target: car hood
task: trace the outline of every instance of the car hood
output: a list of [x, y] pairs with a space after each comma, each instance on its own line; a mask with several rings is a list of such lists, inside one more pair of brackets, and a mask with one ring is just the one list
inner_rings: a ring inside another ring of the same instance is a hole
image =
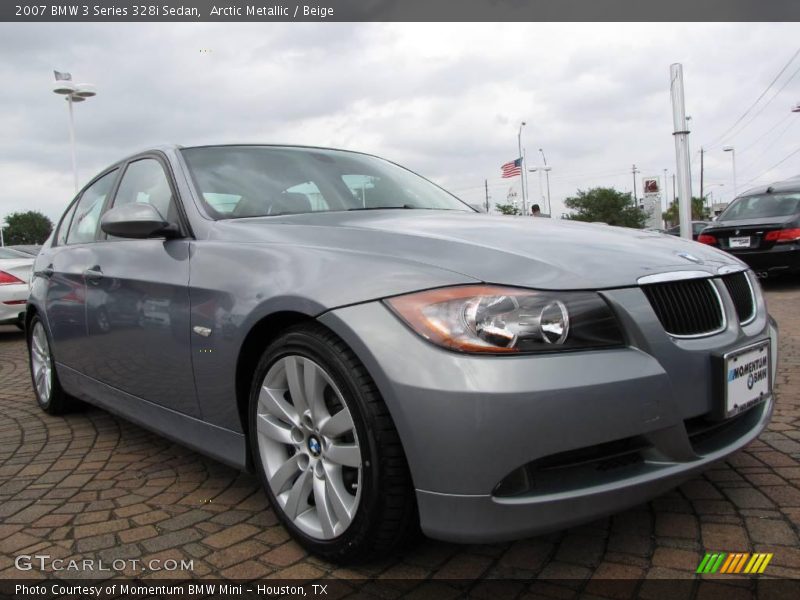
[[377, 259], [399, 259], [431, 265], [489, 283], [546, 289], [596, 289], [631, 286], [642, 276], [671, 271], [690, 270], [717, 274], [720, 266], [744, 264], [732, 256], [705, 245], [659, 233], [610, 226], [544, 218], [495, 216], [478, 213], [418, 210], [376, 210], [368, 211], [316, 213], [286, 216], [218, 221], [212, 237], [238, 242], [296, 244], [371, 254]]

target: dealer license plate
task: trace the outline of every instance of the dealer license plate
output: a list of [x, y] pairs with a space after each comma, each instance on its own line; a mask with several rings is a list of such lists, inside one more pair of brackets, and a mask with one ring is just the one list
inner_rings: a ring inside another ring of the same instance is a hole
[[729, 248], [749, 248], [751, 245], [751, 239], [748, 235], [748, 237], [733, 237], [729, 238]]
[[753, 345], [727, 353], [724, 357], [725, 371], [725, 417], [731, 417], [767, 399], [771, 392], [770, 344], [768, 339]]

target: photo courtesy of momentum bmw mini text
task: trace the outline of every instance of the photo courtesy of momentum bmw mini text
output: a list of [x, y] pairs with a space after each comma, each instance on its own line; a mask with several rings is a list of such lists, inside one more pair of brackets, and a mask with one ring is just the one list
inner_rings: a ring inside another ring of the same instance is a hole
[[0, 40], [5, 87], [0, 101], [0, 395], [0, 600], [247, 598], [489, 598], [741, 600], [800, 598], [800, 73], [800, 4], [789, 2], [538, 0], [342, 0], [255, 2], [247, 0], [16, 0], [0, 4]]

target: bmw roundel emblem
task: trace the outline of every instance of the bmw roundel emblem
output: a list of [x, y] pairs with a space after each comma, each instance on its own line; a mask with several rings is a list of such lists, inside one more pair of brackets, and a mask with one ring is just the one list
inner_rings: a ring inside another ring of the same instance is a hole
[[314, 437], [310, 437], [308, 441], [308, 446], [309, 450], [313, 456], [318, 456], [321, 452], [321, 446], [319, 441]]
[[703, 260], [689, 253], [685, 252], [680, 252], [682, 253], [678, 253], [678, 256], [696, 264], [703, 264]]

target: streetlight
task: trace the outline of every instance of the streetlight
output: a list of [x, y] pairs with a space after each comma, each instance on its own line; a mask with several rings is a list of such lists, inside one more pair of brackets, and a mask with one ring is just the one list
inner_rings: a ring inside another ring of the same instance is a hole
[[[548, 214], [551, 214], [552, 210], [551, 206], [550, 189], [549, 178], [549, 174], [550, 168], [546, 168], [545, 170], [547, 189], [547, 200]], [[547, 167], [547, 163], [545, 154], [542, 148], [539, 148], [539, 152], [542, 154], [544, 167]]]
[[97, 92], [94, 85], [85, 83], [75, 84], [71, 81], [71, 74], [67, 73], [60, 73], [56, 72], [56, 80], [53, 86], [53, 92], [64, 96], [68, 104], [70, 144], [75, 192], [79, 191], [76, 153], [73, 108], [73, 103], [82, 102], [91, 97], [95, 96]]
[[518, 134], [518, 146], [519, 156], [522, 161], [522, 166], [523, 168], [520, 176], [522, 193], [523, 214], [527, 214], [526, 192], [526, 188], [524, 180], [525, 174], [524, 172], [525, 168], [525, 163], [524, 156], [522, 148], [521, 140], [522, 128], [526, 125], [526, 121], [522, 121], [519, 127]]
[[[529, 173], [530, 172], [538, 172], [539, 195], [541, 199], [542, 204], [544, 204], [544, 197], [542, 191], [542, 184], [541, 173], [544, 172], [547, 174], [551, 170], [551, 166], [539, 166], [527, 169]], [[550, 214], [549, 201], [549, 197], [547, 206], [548, 210], [548, 214]]]
[[[712, 217], [713, 207], [713, 198], [712, 200], [713, 191], [708, 191], [706, 195], [708, 199], [708, 205], [707, 209], [709, 217]], [[710, 189], [717, 186], [722, 187], [726, 185], [723, 183], [713, 183], [706, 186], [705, 190], [712, 190]], [[705, 203], [705, 197], [704, 200], [704, 205]]]
[[735, 150], [734, 146], [727, 145], [722, 147], [723, 152], [731, 152], [732, 158], [733, 182], [733, 198], [735, 199], [737, 196], [736, 168], [735, 154]]

